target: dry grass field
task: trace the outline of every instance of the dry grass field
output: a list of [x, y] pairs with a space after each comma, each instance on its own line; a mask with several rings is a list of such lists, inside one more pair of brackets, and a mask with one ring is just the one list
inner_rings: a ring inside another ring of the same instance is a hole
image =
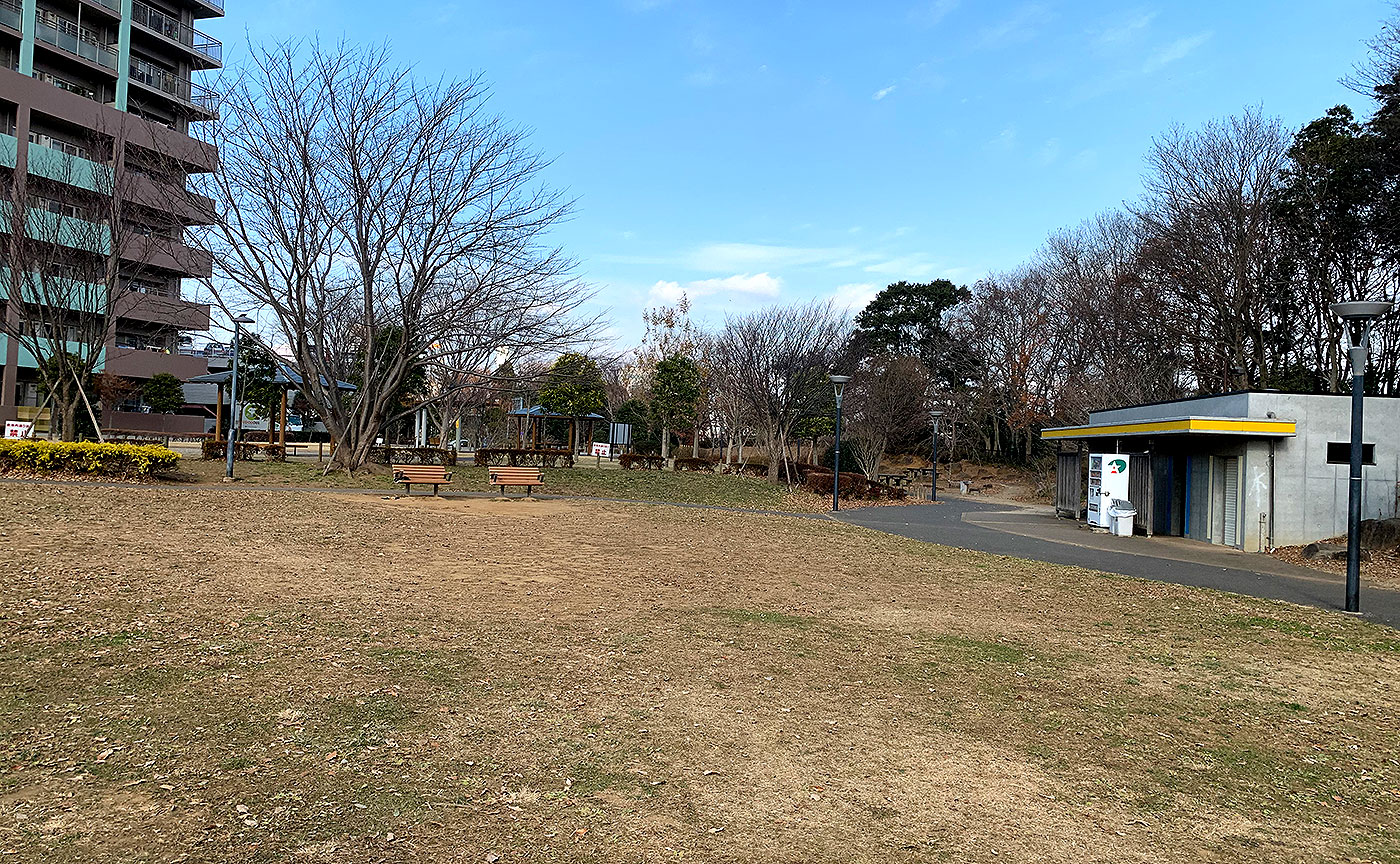
[[1238, 862], [1400, 861], [1400, 633], [1335, 614], [926, 545], [821, 520], [602, 502], [497, 503], [254, 490], [0, 485], [0, 760], [0, 861], [511, 862], [523, 861]]

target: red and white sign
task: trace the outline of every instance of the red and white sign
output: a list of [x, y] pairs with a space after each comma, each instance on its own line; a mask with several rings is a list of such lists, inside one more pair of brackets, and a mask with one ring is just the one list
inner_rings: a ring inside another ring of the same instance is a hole
[[22, 421], [6, 421], [4, 433], [4, 437], [8, 439], [13, 438], [29, 438], [33, 426], [32, 422]]
[[610, 446], [608, 443], [594, 442], [592, 445], [591, 455], [599, 457], [610, 457]]

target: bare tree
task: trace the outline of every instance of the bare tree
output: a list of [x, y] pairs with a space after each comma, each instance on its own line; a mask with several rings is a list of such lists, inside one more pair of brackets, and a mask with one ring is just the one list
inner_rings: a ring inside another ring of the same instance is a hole
[[739, 403], [766, 442], [769, 454], [768, 477], [777, 479], [779, 462], [786, 458], [792, 427], [805, 415], [821, 407], [833, 363], [848, 343], [852, 326], [849, 317], [829, 303], [813, 302], [801, 305], [777, 306], [729, 319], [714, 340], [713, 387]]
[[931, 379], [924, 363], [917, 357], [886, 356], [873, 357], [857, 371], [847, 391], [849, 402], [849, 423], [847, 428], [852, 439], [855, 463], [868, 478], [877, 477], [886, 452], [891, 443], [905, 439], [917, 430], [926, 428], [929, 420]]
[[1177, 127], [1152, 143], [1144, 182], [1147, 194], [1136, 213], [1145, 224], [1148, 235], [1142, 257], [1146, 278], [1161, 282], [1165, 314], [1190, 353], [1191, 371], [1202, 389], [1248, 388], [1250, 381], [1267, 380], [1277, 358], [1273, 338], [1278, 303], [1291, 276], [1283, 264], [1275, 203], [1278, 177], [1285, 164], [1290, 142], [1279, 121], [1253, 109], [1192, 131]]
[[[519, 359], [562, 351], [590, 339], [597, 321], [579, 313], [590, 293], [572, 276], [572, 261], [542, 243], [546, 232], [568, 214], [569, 202], [537, 183], [547, 163], [527, 148], [527, 134], [486, 111], [487, 90], [479, 79], [426, 84], [392, 62], [386, 50], [286, 44], [254, 50], [242, 77], [231, 85], [215, 135], [224, 169], [210, 177], [208, 190], [221, 211], [213, 232], [220, 272], [211, 287], [225, 307], [250, 300], [269, 309], [293, 365], [305, 377], [305, 394], [338, 442], [335, 464], [352, 471], [362, 465], [383, 423], [402, 413], [392, 402], [402, 380], [416, 367], [476, 358], [459, 371], [472, 373], [500, 354]], [[357, 385], [348, 396], [336, 383], [340, 379]]]

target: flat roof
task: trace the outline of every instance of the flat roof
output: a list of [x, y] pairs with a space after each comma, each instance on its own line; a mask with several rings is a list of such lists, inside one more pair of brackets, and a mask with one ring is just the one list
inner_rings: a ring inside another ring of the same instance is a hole
[[1273, 438], [1296, 437], [1296, 422], [1291, 420], [1188, 415], [1176, 417], [1118, 421], [1067, 427], [1048, 428], [1041, 432], [1042, 439], [1063, 439], [1184, 435], [1199, 434]]

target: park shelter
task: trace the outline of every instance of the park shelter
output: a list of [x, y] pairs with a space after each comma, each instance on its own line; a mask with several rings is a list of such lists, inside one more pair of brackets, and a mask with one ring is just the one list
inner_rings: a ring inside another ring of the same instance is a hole
[[[277, 431], [278, 443], [286, 444], [286, 422], [289, 392], [301, 390], [305, 379], [293, 369], [285, 368], [278, 364], [270, 383], [274, 386], [280, 388], [280, 403], [275, 426], [269, 426], [268, 436], [271, 443], [274, 427]], [[215, 437], [221, 436], [223, 427], [223, 415], [225, 403], [225, 391], [231, 391], [232, 369], [230, 369], [197, 376], [187, 379], [187, 384], [212, 384], [217, 386], [217, 397], [215, 403]], [[357, 389], [354, 385], [343, 381], [337, 381], [337, 388], [343, 391], [353, 391]]]
[[[1136, 509], [1135, 529], [1139, 534], [1181, 536], [1249, 551], [1304, 544], [1346, 533], [1350, 437], [1350, 396], [1289, 394], [1267, 391], [1230, 393], [1091, 412], [1087, 425], [1045, 429], [1041, 438], [1061, 443], [1057, 482], [1057, 511], [1079, 516], [1085, 453], [1126, 454], [1129, 462], [1129, 498]], [[1363, 519], [1394, 517], [1400, 500], [1400, 398], [1368, 397], [1365, 401]]]
[[603, 416], [593, 413], [578, 415], [560, 414], [546, 411], [541, 405], [535, 405], [527, 409], [512, 410], [507, 416], [512, 439], [522, 449], [540, 449], [542, 439], [545, 437], [545, 423], [550, 420], [565, 420], [569, 421], [568, 447], [572, 449], [576, 430], [587, 424], [587, 434], [584, 440], [592, 442], [597, 422], [606, 420]]

